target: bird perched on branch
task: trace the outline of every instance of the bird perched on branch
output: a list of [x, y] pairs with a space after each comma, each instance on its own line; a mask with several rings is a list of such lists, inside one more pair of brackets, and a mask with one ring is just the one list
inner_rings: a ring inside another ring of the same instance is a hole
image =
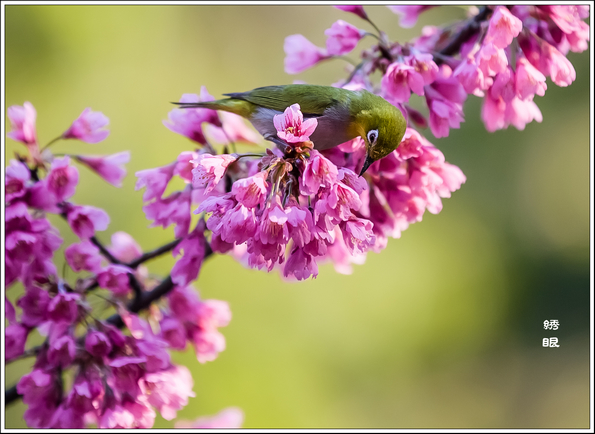
[[327, 86], [299, 84], [260, 87], [248, 92], [224, 94], [230, 98], [207, 102], [175, 103], [184, 108], [203, 108], [227, 111], [248, 119], [264, 138], [273, 142], [284, 151], [288, 145], [277, 136], [277, 131], [273, 123], [273, 117], [281, 113], [288, 107], [298, 103], [305, 118], [316, 117], [318, 125], [310, 138], [318, 151], [332, 148], [359, 136], [363, 138], [366, 148], [366, 157], [360, 173], [360, 177], [372, 163], [386, 156], [396, 149], [405, 134], [406, 122], [400, 110], [381, 97], [364, 90], [355, 91]]

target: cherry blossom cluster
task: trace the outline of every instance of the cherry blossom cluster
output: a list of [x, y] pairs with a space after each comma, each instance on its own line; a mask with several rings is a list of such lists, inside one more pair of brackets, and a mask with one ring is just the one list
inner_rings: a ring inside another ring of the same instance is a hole
[[[78, 205], [71, 202], [79, 180], [78, 168], [71, 163], [77, 162], [95, 172], [111, 185], [120, 186], [126, 172], [123, 165], [129, 161], [129, 151], [107, 156], [53, 155], [48, 146], [59, 139], [76, 139], [89, 143], [99, 143], [110, 134], [104, 127], [110, 122], [103, 114], [86, 109], [63, 134], [42, 148], [37, 144], [36, 111], [28, 101], [23, 106], [9, 106], [8, 115], [12, 128], [9, 137], [26, 145], [29, 154], [11, 161], [6, 170], [5, 192], [6, 218], [5, 266], [7, 288], [20, 281], [25, 293], [16, 300], [16, 308], [6, 297], [5, 359], [9, 362], [28, 356], [36, 357], [32, 371], [21, 378], [14, 390], [28, 406], [23, 417], [30, 428], [81, 428], [92, 425], [102, 428], [151, 428], [158, 410], [165, 420], [172, 420], [194, 395], [192, 378], [187, 367], [172, 364], [170, 350], [185, 350], [189, 344], [193, 346], [199, 363], [212, 362], [225, 347], [225, 339], [218, 329], [227, 325], [232, 317], [228, 304], [218, 300], [202, 300], [189, 284], [196, 276], [177, 286], [167, 279], [158, 283], [151, 279], [143, 261], [176, 248], [187, 248], [185, 243], [172, 243], [153, 254], [144, 254], [134, 239], [124, 232], [114, 232], [109, 246], [102, 246], [95, 234], [108, 228], [109, 217], [105, 211], [88, 205]], [[59, 275], [53, 260], [63, 241], [46, 214], [55, 214], [66, 220], [79, 241], [64, 248], [66, 263], [77, 275], [76, 282]], [[243, 417], [240, 410], [231, 409], [213, 418], [203, 418], [187, 424], [202, 427], [239, 427]], [[44, 338], [43, 344], [25, 350], [29, 336], [34, 329]], [[193, 251], [201, 250], [201, 261], [206, 250], [197, 238], [191, 238]], [[149, 305], [155, 290], [164, 294], [159, 305]], [[135, 313], [149, 307], [149, 314], [145, 320]], [[101, 308], [93, 308], [99, 299]], [[110, 309], [115, 313], [107, 318]]]
[[[567, 86], [575, 80], [576, 72], [566, 56], [569, 51], [582, 52], [588, 48], [589, 26], [583, 20], [589, 16], [589, 5], [561, 6], [555, 5], [539, 6], [519, 5], [513, 6], [498, 6], [470, 7], [468, 19], [444, 27], [424, 26], [421, 36], [408, 43], [393, 43], [370, 20], [362, 6], [336, 6], [342, 10], [350, 12], [369, 22], [379, 33], [369, 33], [339, 19], [326, 32], [326, 48], [317, 47], [301, 35], [291, 35], [285, 39], [285, 71], [292, 74], [300, 72], [327, 58], [346, 55], [354, 49], [361, 38], [370, 35], [378, 39], [378, 44], [361, 54], [361, 62], [354, 70], [349, 80], [336, 84], [349, 89], [366, 89], [382, 96], [395, 105], [418, 127], [428, 127], [436, 138], [448, 136], [450, 128], [459, 128], [464, 119], [463, 105], [469, 93], [483, 98], [481, 117], [488, 131], [492, 132], [512, 125], [522, 131], [530, 121], [542, 122], [542, 115], [534, 100], [535, 95], [543, 96], [547, 88], [546, 77], [559, 86]], [[400, 23], [402, 27], [413, 27], [420, 13], [435, 6], [387, 6], [401, 16]], [[408, 104], [412, 92], [425, 98], [428, 114], [424, 116]], [[379, 84], [373, 85], [369, 75], [380, 70], [382, 77]]]

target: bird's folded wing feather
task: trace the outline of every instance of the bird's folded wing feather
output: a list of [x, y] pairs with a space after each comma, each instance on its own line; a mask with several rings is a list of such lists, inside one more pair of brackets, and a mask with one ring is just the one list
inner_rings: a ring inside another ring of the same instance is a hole
[[349, 97], [344, 90], [327, 86], [307, 85], [290, 85], [286, 86], [270, 86], [258, 88], [251, 91], [240, 93], [231, 93], [225, 95], [233, 98], [248, 101], [259, 106], [283, 112], [285, 109], [293, 104], [298, 103], [303, 114], [319, 116], [329, 107], [348, 103]]

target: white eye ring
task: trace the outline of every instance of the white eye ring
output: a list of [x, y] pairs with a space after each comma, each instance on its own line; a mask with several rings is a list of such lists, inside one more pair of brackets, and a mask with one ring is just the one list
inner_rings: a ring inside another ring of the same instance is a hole
[[378, 130], [376, 129], [372, 130], [370, 130], [367, 134], [368, 142], [371, 144], [369, 145], [374, 145], [376, 142], [378, 138]]

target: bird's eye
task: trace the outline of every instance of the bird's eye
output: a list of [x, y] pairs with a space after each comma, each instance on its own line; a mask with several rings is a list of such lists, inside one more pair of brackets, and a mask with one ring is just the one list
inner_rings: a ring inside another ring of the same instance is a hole
[[370, 130], [367, 134], [368, 142], [371, 144], [369, 145], [373, 145], [375, 144], [378, 137], [378, 130], [374, 129], [376, 130]]

